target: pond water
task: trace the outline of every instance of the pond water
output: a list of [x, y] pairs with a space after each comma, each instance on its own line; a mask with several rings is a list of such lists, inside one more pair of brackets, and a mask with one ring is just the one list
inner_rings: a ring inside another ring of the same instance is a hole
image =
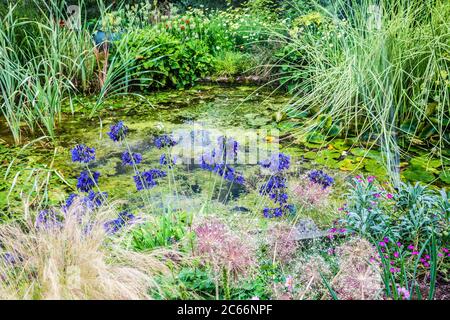
[[[76, 179], [84, 167], [71, 162], [70, 149], [81, 143], [96, 148], [96, 161], [89, 165], [90, 170], [100, 172], [99, 184], [101, 191], [107, 192], [109, 200], [128, 200], [122, 205], [130, 207], [141, 207], [146, 203], [151, 203], [155, 210], [169, 206], [197, 210], [206, 199], [215, 199], [231, 207], [234, 211], [245, 212], [262, 205], [257, 191], [263, 177], [257, 164], [272, 152], [279, 150], [292, 156], [293, 169], [290, 174], [295, 177], [309, 168], [324, 167], [342, 177], [361, 171], [386, 179], [387, 175], [381, 164], [382, 160], [380, 152], [366, 149], [354, 139], [335, 139], [330, 143], [290, 138], [287, 133], [302, 125], [302, 117], [286, 119], [281, 112], [292, 98], [286, 94], [277, 94], [251, 86], [215, 86], [201, 85], [182, 91], [171, 90], [159, 92], [144, 97], [132, 96], [123, 96], [106, 102], [96, 117], [90, 118], [89, 114], [96, 101], [87, 97], [80, 98], [73, 104], [74, 114], [65, 113], [58, 129], [56, 140], [51, 143], [41, 140], [24, 148], [14, 147], [7, 132], [2, 132], [3, 143], [0, 147], [1, 173], [4, 177], [9, 166], [7, 177], [0, 187], [0, 206], [9, 206], [10, 211], [20, 207], [24, 194], [32, 201], [36, 201], [34, 196], [43, 190], [47, 200], [54, 204], [63, 201], [69, 193], [76, 192]], [[161, 179], [156, 187], [147, 192], [146, 199], [136, 190], [133, 167], [123, 167], [121, 158], [122, 153], [129, 149], [142, 154], [144, 160], [139, 166], [139, 171], [162, 167], [159, 163], [161, 155], [169, 151], [157, 149], [154, 145], [154, 138], [162, 134], [173, 134], [185, 141], [171, 151], [177, 158], [177, 165], [173, 166], [167, 177]], [[226, 136], [237, 140], [240, 145], [240, 157], [232, 166], [246, 178], [246, 187], [226, 182], [210, 172], [199, 168], [198, 158], [214, 146], [219, 136]], [[431, 162], [419, 153], [410, 166], [411, 175], [427, 182], [438, 181], [441, 163]], [[129, 128], [126, 144], [113, 142], [106, 133], [111, 125], [122, 119]], [[14, 183], [13, 193], [8, 192]], [[419, 169], [426, 164], [427, 170]]]

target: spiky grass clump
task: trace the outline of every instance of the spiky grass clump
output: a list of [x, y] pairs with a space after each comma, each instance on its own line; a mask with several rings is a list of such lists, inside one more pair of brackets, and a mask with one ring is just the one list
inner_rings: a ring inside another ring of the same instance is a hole
[[[296, 81], [292, 106], [300, 111], [310, 111], [315, 115], [299, 134], [304, 135], [306, 130], [316, 129], [321, 116], [326, 114], [331, 116], [334, 124], [338, 124], [343, 131], [360, 136], [373, 136], [373, 144], [379, 144], [384, 148], [385, 162], [392, 173], [391, 177], [397, 181], [398, 177], [399, 153], [408, 151], [408, 141], [414, 141], [418, 138], [431, 144], [437, 152], [449, 144], [448, 128], [450, 93], [449, 87], [450, 61], [448, 42], [450, 38], [449, 25], [450, 8], [447, 1], [403, 1], [380, 1], [364, 0], [348, 5], [348, 1], [339, 0], [333, 2], [330, 11], [317, 5], [322, 18], [319, 28], [330, 26], [315, 34], [304, 30], [297, 35], [279, 34], [280, 43], [293, 49], [277, 62], [283, 71], [279, 75], [281, 82]], [[302, 57], [298, 64], [289, 62], [289, 57], [297, 55]], [[406, 138], [401, 151], [399, 138]]]
[[163, 263], [159, 252], [138, 253], [125, 250], [105, 231], [105, 222], [115, 215], [114, 210], [105, 208], [93, 212], [78, 204], [74, 204], [65, 212], [60, 214], [65, 218], [56, 224], [36, 225], [29, 220], [25, 225], [13, 224], [0, 225], [1, 258], [0, 263], [0, 297], [7, 299], [149, 299], [148, 291], [150, 287], [155, 286], [152, 275], [168, 272], [167, 264]]

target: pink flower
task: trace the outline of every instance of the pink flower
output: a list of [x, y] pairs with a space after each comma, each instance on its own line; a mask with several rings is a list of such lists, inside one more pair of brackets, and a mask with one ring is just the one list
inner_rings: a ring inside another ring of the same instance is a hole
[[376, 177], [374, 176], [369, 176], [367, 179], [368, 182], [371, 183], [374, 181], [375, 181]]
[[399, 253], [398, 252], [394, 252], [394, 254], [393, 254], [395, 258], [398, 258], [399, 257]]
[[427, 262], [424, 262], [423, 265], [427, 268], [431, 267], [429, 266], [431, 265]]
[[412, 251], [411, 254], [413, 255], [417, 255], [420, 253], [417, 251]]
[[379, 198], [382, 196], [378, 193], [375, 193], [374, 196], [375, 198]]
[[415, 248], [413, 245], [409, 245], [407, 248], [407, 249], [412, 250], [416, 249]]
[[292, 290], [293, 286], [293, 277], [289, 275], [286, 278], [285, 283], [285, 287], [290, 291]]
[[386, 196], [388, 199], [392, 199], [393, 197], [394, 196], [390, 193], [389, 192]]
[[402, 298], [404, 300], [408, 300], [410, 298], [410, 294], [408, 290], [407, 289], [403, 287], [399, 287], [398, 289], [398, 293]]
[[388, 237], [384, 237], [383, 242], [385, 242], [387, 244], [389, 242], [389, 238]]
[[402, 246], [401, 242], [397, 242], [397, 246], [400, 247]]
[[448, 249], [444, 247], [443, 249], [442, 247], [442, 251], [446, 253], [449, 253], [449, 250]]
[[443, 257], [443, 254], [442, 253], [438, 253], [438, 257]]

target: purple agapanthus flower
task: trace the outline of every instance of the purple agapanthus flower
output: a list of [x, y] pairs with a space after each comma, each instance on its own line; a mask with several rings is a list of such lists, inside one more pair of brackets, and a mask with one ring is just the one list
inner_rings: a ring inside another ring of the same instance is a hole
[[266, 159], [259, 164], [264, 168], [268, 169], [274, 173], [278, 173], [283, 171], [289, 169], [290, 165], [290, 156], [282, 153], [277, 153], [279, 154], [273, 154], [270, 159]]
[[125, 166], [131, 166], [139, 164], [142, 162], [142, 155], [139, 153], [130, 153], [129, 151], [125, 151], [122, 155], [122, 164]]
[[46, 210], [41, 210], [38, 214], [35, 220], [35, 227], [38, 228], [42, 228], [53, 227], [61, 225], [61, 221], [60, 217], [54, 210], [50, 209], [44, 209]]
[[81, 172], [77, 182], [77, 189], [84, 192], [89, 192], [97, 183], [98, 185], [98, 179], [100, 175], [100, 173], [98, 172], [94, 172], [92, 173], [92, 177], [90, 176], [89, 171], [85, 170]]
[[83, 204], [87, 206], [86, 207], [90, 209], [94, 209], [100, 207], [104, 202], [107, 199], [108, 195], [106, 192], [95, 192], [92, 190], [90, 190], [87, 196], [83, 199]]
[[17, 261], [13, 254], [12, 254], [8, 252], [7, 252], [3, 254], [2, 258], [5, 262], [6, 264], [10, 265], [14, 265], [18, 262]]
[[278, 189], [282, 189], [286, 188], [286, 178], [277, 175], [275, 176], [271, 176], [268, 181], [268, 182], [262, 185], [260, 189], [260, 194], [265, 195], [270, 193], [273, 192]]
[[109, 221], [105, 223], [104, 227], [107, 233], [112, 234], [116, 233], [127, 224], [131, 222], [135, 219], [135, 216], [129, 212], [123, 211], [118, 214], [118, 218]]
[[152, 170], [145, 171], [141, 173], [138, 172], [134, 177], [136, 188], [139, 191], [146, 189], [150, 189], [156, 186], [157, 184], [158, 183], [154, 180], [156, 179], [167, 176], [167, 172], [157, 169], [150, 169]]
[[65, 204], [62, 206], [62, 210], [65, 211], [69, 209], [72, 205], [75, 200], [78, 196], [77, 194], [73, 193], [67, 197]]
[[216, 164], [213, 171], [219, 175], [226, 180], [231, 182], [235, 182], [239, 184], [244, 184], [245, 180], [242, 174], [238, 173], [234, 168], [227, 164]]
[[162, 154], [159, 161], [160, 165], [165, 165], [169, 167], [169, 168], [176, 164], [176, 159], [166, 155], [167, 154]]
[[107, 133], [108, 135], [111, 139], [112, 140], [116, 142], [121, 141], [125, 138], [128, 132], [128, 128], [129, 127], [125, 126], [123, 121], [119, 121], [119, 122], [115, 124], [110, 126], [110, 132]]
[[293, 206], [291, 205], [286, 205], [275, 208], [264, 208], [263, 210], [263, 214], [265, 218], [276, 218], [281, 217], [286, 214], [292, 212], [293, 208]]
[[218, 143], [218, 149], [217, 153], [220, 157], [220, 160], [233, 160], [237, 157], [239, 148], [239, 143], [235, 140], [231, 138], [228, 138], [224, 136], [220, 136], [217, 141]]
[[80, 145], [77, 145], [71, 150], [72, 162], [88, 163], [95, 160], [95, 149], [87, 146], [83, 144], [78, 144]]
[[313, 170], [308, 173], [308, 177], [311, 182], [321, 185], [323, 189], [325, 189], [329, 187], [334, 183], [334, 179], [321, 170]]
[[177, 143], [173, 138], [167, 135], [163, 135], [158, 137], [155, 139], [155, 146], [159, 149], [161, 149], [165, 147], [171, 147], [176, 145]]
[[200, 158], [200, 168], [204, 170], [213, 171], [215, 167], [214, 151], [211, 153], [203, 154]]

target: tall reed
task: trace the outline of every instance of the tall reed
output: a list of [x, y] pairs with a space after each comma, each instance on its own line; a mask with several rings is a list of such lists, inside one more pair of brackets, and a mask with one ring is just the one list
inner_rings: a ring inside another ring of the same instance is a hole
[[[326, 41], [307, 32], [295, 37], [279, 33], [277, 41], [291, 46], [292, 50], [278, 61], [281, 70], [276, 77], [284, 82], [292, 80], [297, 82], [293, 89], [296, 94], [291, 104], [294, 109], [313, 112], [314, 116], [305, 129], [310, 129], [321, 114], [331, 114], [334, 122], [340, 124], [344, 133], [350, 132], [358, 136], [371, 135], [384, 150], [385, 162], [395, 181], [399, 180], [398, 168], [399, 156], [408, 150], [412, 142], [420, 139], [432, 145], [432, 152], [440, 156], [440, 149], [449, 144], [448, 128], [450, 124], [449, 117], [450, 88], [448, 78], [450, 66], [450, 7], [446, 1], [380, 1], [362, 0], [349, 5], [347, 1], [339, 0], [327, 9], [318, 5], [317, 9], [334, 28]], [[302, 55], [302, 63], [296, 64], [287, 62], [291, 54]]]

